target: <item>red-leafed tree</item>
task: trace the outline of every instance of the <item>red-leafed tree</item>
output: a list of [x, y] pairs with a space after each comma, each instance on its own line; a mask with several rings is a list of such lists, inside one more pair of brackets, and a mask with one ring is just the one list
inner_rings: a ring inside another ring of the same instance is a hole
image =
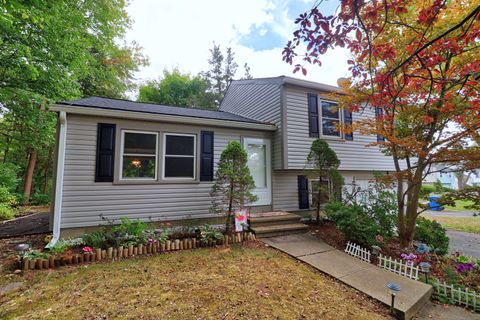
[[321, 55], [336, 47], [346, 47], [351, 53], [350, 66], [351, 76], [344, 87], [346, 94], [338, 97], [342, 106], [354, 111], [368, 107], [377, 108], [377, 118], [357, 121], [351, 127], [343, 130], [356, 130], [362, 133], [384, 136], [384, 140], [375, 144], [386, 154], [392, 157], [396, 171], [389, 176], [396, 181], [397, 189], [398, 217], [398, 231], [403, 246], [411, 245], [415, 232], [416, 219], [422, 210], [419, 206], [419, 197], [422, 181], [425, 175], [432, 172], [434, 164], [456, 165], [460, 163], [469, 169], [480, 167], [480, 148], [472, 140], [480, 141], [480, 0], [451, 1], [439, 0], [342, 0], [340, 6], [334, 15], [324, 16], [320, 10], [322, 1], [310, 11], [300, 15], [296, 22], [298, 29], [283, 51], [283, 60], [295, 67], [294, 71], [306, 72], [305, 65], [309, 63], [321, 65]]

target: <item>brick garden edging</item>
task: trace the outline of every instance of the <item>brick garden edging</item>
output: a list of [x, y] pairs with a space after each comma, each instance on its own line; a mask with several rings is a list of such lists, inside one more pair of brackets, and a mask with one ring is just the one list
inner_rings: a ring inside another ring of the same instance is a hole
[[211, 239], [207, 242], [203, 242], [196, 238], [189, 238], [168, 240], [164, 243], [157, 242], [144, 245], [140, 244], [136, 246], [132, 245], [128, 246], [110, 247], [106, 249], [95, 249], [90, 253], [75, 253], [67, 256], [63, 255], [51, 255], [46, 259], [39, 258], [35, 260], [23, 259], [22, 271], [33, 270], [39, 270], [51, 268], [57, 268], [62, 266], [71, 265], [100, 261], [113, 261], [137, 256], [159, 254], [166, 252], [195, 249], [202, 247], [211, 247], [219, 245], [227, 245], [236, 243], [240, 243], [251, 240], [255, 240], [255, 235], [250, 232], [243, 232], [229, 235], [224, 235], [224, 239], [220, 240], [213, 240]]

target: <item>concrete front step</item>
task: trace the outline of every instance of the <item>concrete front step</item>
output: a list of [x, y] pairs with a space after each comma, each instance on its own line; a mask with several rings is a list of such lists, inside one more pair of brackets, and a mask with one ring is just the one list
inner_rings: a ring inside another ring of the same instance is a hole
[[300, 216], [293, 214], [286, 214], [288, 215], [276, 216], [252, 217], [249, 220], [251, 226], [254, 227], [258, 227], [271, 225], [290, 224], [299, 223], [301, 218]]
[[263, 238], [277, 236], [292, 234], [299, 233], [304, 233], [308, 231], [308, 226], [304, 224], [298, 223], [291, 223], [289, 224], [279, 224], [264, 226], [255, 227], [251, 227], [251, 229], [255, 234], [257, 238]]

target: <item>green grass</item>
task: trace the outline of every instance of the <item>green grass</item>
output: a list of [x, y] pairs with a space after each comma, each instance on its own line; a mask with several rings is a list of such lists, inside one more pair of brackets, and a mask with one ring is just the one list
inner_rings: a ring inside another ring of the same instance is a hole
[[200, 319], [388, 319], [387, 309], [354, 290], [279, 252], [261, 245], [250, 245], [250, 247], [239, 246], [223, 248], [192, 250], [109, 263], [102, 263], [29, 273], [23, 277], [10, 275], [5, 277], [12, 281], [26, 281], [23, 290], [0, 297], [0, 319]]
[[456, 201], [455, 202], [455, 206], [445, 206], [445, 210], [450, 211], [470, 211], [474, 212], [470, 209], [466, 209], [465, 207], [473, 203], [470, 201], [462, 200], [458, 200]]
[[445, 228], [460, 231], [472, 233], [480, 234], [480, 216], [474, 217], [450, 217], [438, 216], [432, 217], [434, 216], [425, 215], [425, 217], [431, 220], [434, 220], [438, 222]]

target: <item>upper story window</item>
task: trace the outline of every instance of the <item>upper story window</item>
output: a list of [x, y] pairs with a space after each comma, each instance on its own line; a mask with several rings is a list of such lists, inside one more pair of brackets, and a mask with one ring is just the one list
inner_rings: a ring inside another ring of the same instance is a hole
[[131, 131], [123, 130], [122, 135], [121, 162], [121, 179], [142, 179], [155, 180], [157, 177], [157, 158], [158, 134], [154, 132]]
[[342, 138], [346, 140], [353, 140], [353, 133], [349, 133], [341, 132], [340, 127], [351, 126], [353, 121], [352, 113], [347, 109], [341, 109], [337, 103], [329, 101], [318, 101], [318, 97], [317, 94], [308, 93], [308, 110], [309, 116], [308, 120], [309, 124], [309, 137], [318, 137], [322, 136], [327, 137], [333, 137]]
[[163, 174], [165, 179], [195, 179], [196, 157], [196, 135], [190, 134], [182, 134], [166, 133], [164, 136], [164, 145]]
[[341, 137], [341, 134], [338, 128], [341, 124], [340, 110], [337, 104], [331, 102], [321, 101], [321, 131], [323, 136], [332, 136]]

